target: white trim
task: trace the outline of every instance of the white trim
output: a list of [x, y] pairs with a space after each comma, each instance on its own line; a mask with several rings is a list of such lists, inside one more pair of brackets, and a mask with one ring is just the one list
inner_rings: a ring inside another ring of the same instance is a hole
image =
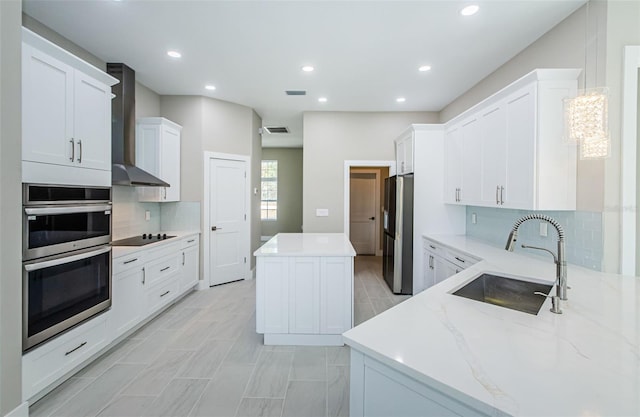
[[[381, 246], [382, 244], [380, 234], [381, 222], [382, 214], [380, 208], [382, 203], [380, 196], [380, 188], [382, 179], [381, 176], [381, 172], [379, 168], [369, 168], [351, 167], [350, 174], [357, 173], [374, 174], [375, 189], [374, 206], [375, 207], [374, 216], [377, 220], [375, 221], [374, 242], [373, 247], [374, 255], [381, 251]], [[349, 231], [350, 229], [350, 221], [349, 223]]]
[[350, 171], [351, 167], [389, 167], [389, 175], [392, 176], [396, 174], [396, 162], [392, 160], [344, 160], [344, 192], [343, 196], [344, 204], [343, 219], [344, 217], [343, 228], [343, 233], [349, 238], [350, 208]]
[[247, 224], [245, 230], [245, 254], [248, 262], [245, 264], [244, 279], [250, 279], [251, 251], [251, 226], [252, 219], [251, 212], [251, 171], [250, 156], [244, 155], [204, 151], [203, 154], [203, 185], [204, 189], [202, 218], [203, 230], [203, 279], [204, 285], [211, 286], [210, 268], [210, 261], [209, 257], [210, 249], [210, 232], [211, 226], [208, 214], [210, 209], [209, 205], [210, 191], [210, 163], [212, 159], [240, 161], [245, 163], [246, 173], [247, 171], [246, 183]]
[[640, 46], [624, 46], [623, 106], [622, 111], [621, 152], [621, 246], [620, 256], [621, 274], [636, 276], [636, 233], [637, 211], [636, 193], [637, 171], [637, 145], [638, 107], [638, 70], [640, 66]]
[[25, 401], [26, 402], [23, 402], [17, 407], [4, 416], [6, 417], [28, 417], [29, 415], [29, 403]]

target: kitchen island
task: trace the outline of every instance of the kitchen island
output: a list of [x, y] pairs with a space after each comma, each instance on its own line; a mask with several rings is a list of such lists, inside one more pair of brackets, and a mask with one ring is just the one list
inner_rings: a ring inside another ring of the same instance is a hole
[[356, 254], [346, 235], [341, 233], [280, 233], [272, 238], [256, 251], [256, 328], [258, 333], [264, 334], [264, 345], [343, 345], [341, 333], [353, 327], [353, 259]]
[[448, 247], [483, 259], [478, 263], [345, 333], [345, 343], [352, 347], [350, 416], [393, 416], [496, 415], [532, 416], [639, 416], [640, 410], [640, 279], [598, 272], [571, 265], [568, 270], [568, 300], [562, 303], [563, 315], [549, 312], [551, 300], [545, 301], [537, 316], [457, 296], [451, 294], [484, 272], [537, 278], [553, 283], [555, 276], [555, 265], [544, 257], [524, 256], [520, 247], [514, 254], [463, 236], [428, 236]]

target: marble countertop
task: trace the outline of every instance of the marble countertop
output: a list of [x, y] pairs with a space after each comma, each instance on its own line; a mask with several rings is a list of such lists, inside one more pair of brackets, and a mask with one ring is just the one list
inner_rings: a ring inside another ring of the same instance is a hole
[[268, 241], [254, 252], [254, 256], [355, 256], [356, 252], [345, 234], [341, 233], [279, 233]]
[[555, 266], [551, 260], [523, 255], [519, 247], [512, 253], [463, 236], [427, 236], [445, 245], [484, 259], [478, 263], [356, 327], [344, 333], [345, 343], [387, 365], [472, 406], [492, 413], [529, 416], [640, 416], [640, 278], [598, 272], [572, 265], [568, 269], [568, 300], [562, 303], [563, 315], [549, 312], [551, 302], [548, 298], [537, 316], [452, 295], [453, 292], [484, 272], [496, 272], [554, 282]]
[[184, 238], [200, 234], [200, 231], [195, 230], [191, 231], [161, 231], [156, 233], [171, 235], [176, 236], [173, 238], [159, 241], [142, 246], [112, 246], [112, 258], [114, 259], [142, 251], [146, 250], [159, 248], [163, 246], [178, 242]]

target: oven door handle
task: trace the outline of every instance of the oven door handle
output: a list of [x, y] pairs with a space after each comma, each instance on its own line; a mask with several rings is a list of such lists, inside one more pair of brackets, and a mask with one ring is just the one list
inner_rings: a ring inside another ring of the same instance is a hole
[[109, 211], [112, 209], [112, 205], [85, 205], [81, 206], [76, 206], [54, 207], [42, 207], [36, 208], [30, 207], [23, 209], [27, 215], [50, 215], [61, 214], [84, 213], [92, 212]]
[[100, 249], [75, 255], [67, 256], [64, 255], [56, 259], [33, 263], [24, 265], [24, 269], [28, 272], [30, 272], [46, 268], [65, 264], [76, 261], [85, 259], [105, 253], [111, 251], [111, 246]]

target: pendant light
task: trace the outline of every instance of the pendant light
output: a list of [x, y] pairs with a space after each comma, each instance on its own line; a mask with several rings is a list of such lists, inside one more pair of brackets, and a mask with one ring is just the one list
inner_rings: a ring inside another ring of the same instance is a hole
[[[584, 89], [578, 91], [578, 95], [573, 98], [565, 99], [565, 116], [566, 134], [569, 141], [578, 143], [580, 147], [580, 159], [599, 159], [608, 157], [610, 153], [610, 141], [608, 127], [608, 91], [606, 87], [586, 89], [587, 79], [586, 75], [587, 69], [587, 42], [589, 22], [589, 4], [587, 2], [585, 30], [585, 58]], [[597, 51], [598, 39], [596, 26], [596, 69], [595, 73], [597, 83]]]

